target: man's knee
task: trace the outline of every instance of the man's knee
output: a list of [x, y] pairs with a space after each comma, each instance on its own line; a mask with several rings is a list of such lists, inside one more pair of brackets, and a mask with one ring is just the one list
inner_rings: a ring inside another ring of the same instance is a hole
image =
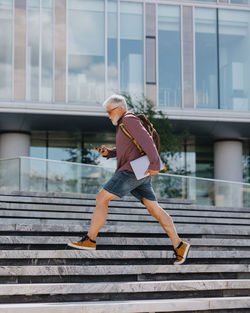
[[116, 197], [116, 196], [110, 193], [104, 189], [103, 189], [99, 191], [96, 196], [96, 203], [101, 204], [108, 204], [110, 200], [111, 200]]
[[158, 203], [157, 201], [151, 201], [146, 199], [142, 199], [143, 204], [144, 204], [148, 211], [153, 217], [158, 218], [159, 218], [159, 216], [161, 212], [161, 208]]

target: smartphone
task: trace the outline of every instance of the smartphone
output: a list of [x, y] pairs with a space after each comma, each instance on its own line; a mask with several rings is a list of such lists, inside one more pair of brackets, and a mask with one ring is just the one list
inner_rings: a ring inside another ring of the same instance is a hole
[[105, 151], [100, 149], [102, 148], [97, 147], [96, 148], [93, 144], [89, 144], [92, 149], [96, 149], [100, 152], [104, 152]]

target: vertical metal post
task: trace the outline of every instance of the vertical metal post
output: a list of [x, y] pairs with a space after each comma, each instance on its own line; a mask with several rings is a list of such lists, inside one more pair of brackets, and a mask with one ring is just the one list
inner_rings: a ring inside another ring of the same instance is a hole
[[218, 105], [218, 109], [221, 109], [220, 98], [220, 62], [219, 45], [219, 10], [217, 7], [216, 12], [216, 29], [217, 47], [217, 89]]
[[46, 133], [46, 171], [45, 186], [45, 191], [48, 192], [48, 153], [49, 143], [48, 130]]
[[21, 157], [19, 157], [19, 193], [21, 190]]

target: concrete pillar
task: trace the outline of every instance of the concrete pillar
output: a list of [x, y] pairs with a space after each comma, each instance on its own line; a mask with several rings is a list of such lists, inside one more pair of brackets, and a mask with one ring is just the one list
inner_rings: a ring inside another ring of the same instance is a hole
[[22, 156], [29, 156], [30, 144], [30, 134], [26, 133], [11, 132], [7, 133], [8, 132], [0, 134], [0, 159], [5, 158], [14, 158]]
[[242, 164], [242, 142], [238, 141], [232, 141], [218, 141], [214, 143], [214, 178], [217, 179], [235, 181], [242, 182], [243, 171]]
[[[242, 156], [242, 142], [233, 140], [229, 140], [225, 141], [218, 141], [214, 143], [214, 177], [215, 179], [231, 181], [238, 182], [242, 182], [243, 177]], [[215, 183], [215, 204], [219, 206], [231, 206], [238, 207], [242, 206], [242, 188], [241, 184], [230, 184], [219, 182]]]

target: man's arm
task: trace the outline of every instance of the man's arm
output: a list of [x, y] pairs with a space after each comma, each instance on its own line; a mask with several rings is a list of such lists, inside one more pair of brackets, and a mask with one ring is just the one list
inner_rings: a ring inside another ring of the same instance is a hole
[[116, 148], [109, 149], [104, 145], [102, 145], [101, 148], [95, 148], [96, 151], [104, 157], [108, 158], [107, 159], [111, 158], [116, 157]]

